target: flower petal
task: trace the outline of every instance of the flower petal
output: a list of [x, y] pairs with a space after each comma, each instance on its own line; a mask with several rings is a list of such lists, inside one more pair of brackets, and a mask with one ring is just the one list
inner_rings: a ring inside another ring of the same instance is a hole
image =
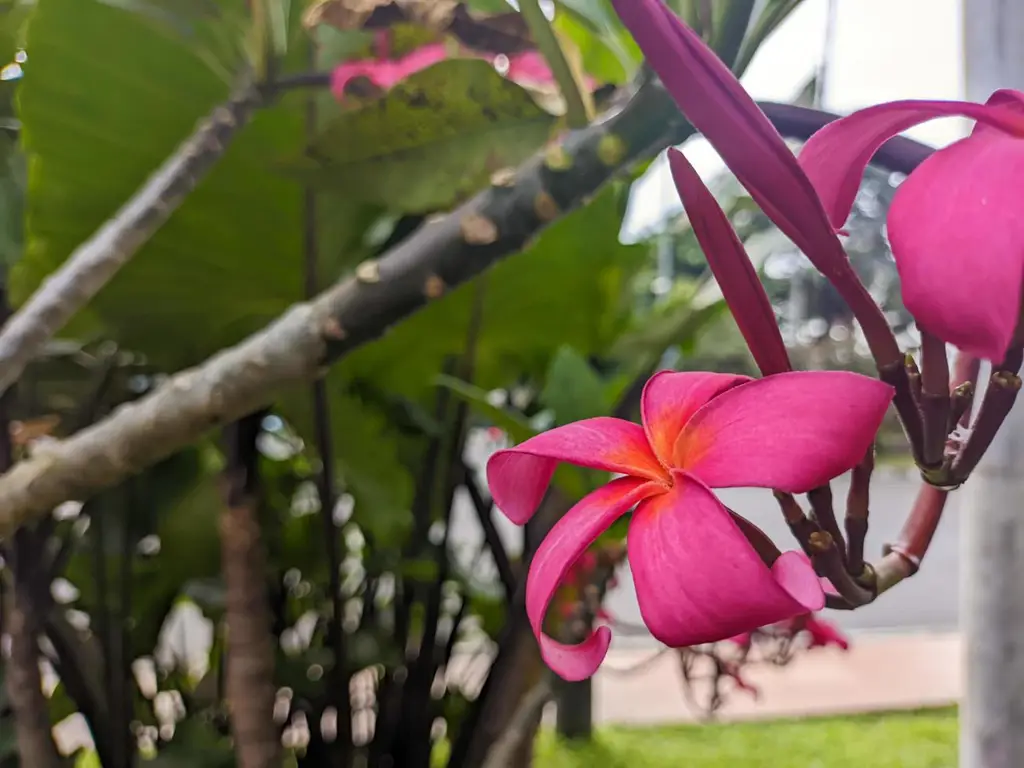
[[971, 102], [907, 100], [877, 105], [860, 110], [827, 125], [813, 135], [804, 145], [799, 155], [799, 162], [816, 189], [834, 227], [841, 227], [850, 213], [866, 167], [877, 150], [889, 139], [918, 124], [942, 117], [963, 116], [990, 124], [1004, 131], [1013, 131], [1019, 134], [1024, 130], [1024, 117], [1007, 104], [1008, 97], [997, 93], [987, 106]]
[[344, 99], [348, 82], [363, 76], [376, 86], [386, 90], [415, 73], [450, 57], [443, 43], [423, 45], [399, 59], [370, 59], [346, 61], [333, 70], [331, 78], [331, 90], [337, 100]]
[[837, 626], [830, 622], [812, 615], [807, 617], [803, 629], [810, 634], [810, 648], [823, 647], [834, 645], [845, 651], [849, 650], [850, 644], [849, 639]]
[[671, 466], [674, 446], [684, 426], [694, 413], [716, 396], [730, 388], [753, 380], [746, 376], [713, 373], [661, 371], [653, 375], [647, 382], [642, 393], [641, 406], [642, 419], [648, 440], [655, 454], [664, 466]]
[[766, 292], [750, 259], [727, 217], [695, 170], [678, 150], [670, 149], [668, 155], [671, 171], [692, 228], [740, 330], [762, 374], [768, 375], [792, 370], [775, 314]]
[[765, 214], [778, 226], [834, 285], [860, 321], [873, 353], [880, 364], [901, 359], [899, 349], [878, 306], [857, 276], [833, 230], [815, 188], [776, 129], [730, 71], [700, 37], [665, 6], [662, 0], [611, 0], [617, 12], [684, 115], [711, 144]]
[[811, 371], [779, 374], [740, 385], [720, 395], [693, 416], [676, 443], [673, 466], [682, 468], [710, 487], [765, 487], [792, 493], [802, 493], [819, 486], [856, 465], [872, 443], [893, 394], [893, 388], [873, 378], [841, 371]]
[[922, 328], [970, 354], [995, 361], [1001, 360], [1011, 342], [1020, 312], [1022, 282], [1024, 278], [1024, 208], [1020, 195], [1020, 183], [1024, 175], [1024, 140], [991, 129], [965, 138], [927, 158], [896, 190], [887, 220], [888, 234], [899, 273], [904, 303]]
[[641, 502], [631, 520], [627, 538], [628, 555], [641, 614], [652, 635], [669, 646], [680, 647], [721, 640], [810, 611], [819, 610], [824, 606], [824, 594], [813, 568], [793, 551], [782, 554], [771, 568], [764, 564], [725, 508], [705, 485], [679, 472], [672, 490]]
[[499, 451], [492, 455], [487, 464], [488, 485], [495, 504], [512, 522], [522, 525], [530, 519], [543, 497], [558, 463], [565, 462], [584, 467], [667, 482], [667, 473], [652, 452], [642, 426], [624, 420], [608, 417], [597, 417], [568, 424], [537, 435], [510, 449]]
[[640, 479], [627, 477], [614, 480], [583, 498], [559, 520], [541, 543], [531, 562], [526, 587], [526, 607], [531, 626], [538, 640], [542, 657], [554, 672], [570, 682], [590, 677], [598, 668], [606, 655], [611, 637], [609, 628], [601, 626], [579, 645], [565, 645], [543, 634], [543, 624], [549, 607], [561, 583], [575, 562], [608, 526], [643, 499], [663, 487]]

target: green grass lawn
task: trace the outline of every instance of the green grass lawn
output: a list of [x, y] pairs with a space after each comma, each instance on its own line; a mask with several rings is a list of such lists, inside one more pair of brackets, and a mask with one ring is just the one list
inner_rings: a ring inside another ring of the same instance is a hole
[[922, 768], [954, 768], [957, 764], [957, 710], [949, 709], [840, 718], [795, 720], [745, 724], [635, 728], [615, 727], [600, 730], [593, 743], [579, 746], [560, 744], [547, 732], [541, 737], [535, 762], [538, 768]]

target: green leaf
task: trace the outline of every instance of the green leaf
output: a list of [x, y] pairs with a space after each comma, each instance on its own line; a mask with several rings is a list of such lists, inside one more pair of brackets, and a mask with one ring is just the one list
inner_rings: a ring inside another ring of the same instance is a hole
[[473, 59], [452, 59], [435, 64], [408, 77], [375, 101], [341, 113], [315, 138], [303, 156], [282, 163], [282, 169], [321, 186], [342, 189], [353, 198], [404, 211], [421, 212], [444, 209], [486, 184], [492, 172], [521, 163], [540, 147], [548, 137], [555, 120], [541, 109], [525, 89], [500, 75], [489, 62]]
[[741, 76], [749, 65], [760, 46], [774, 30], [778, 28], [793, 11], [801, 4], [804, 0], [767, 0], [761, 7], [760, 12], [753, 23], [739, 51], [733, 66], [733, 71]]
[[632, 371], [655, 365], [668, 348], [678, 346], [684, 349], [692, 348], [701, 335], [709, 326], [728, 312], [728, 308], [722, 298], [699, 308], [695, 306], [693, 292], [688, 290], [673, 298], [652, 317], [644, 319], [643, 326], [622, 335], [610, 349], [610, 356], [617, 359]]
[[638, 47], [616, 14], [610, 0], [558, 0], [558, 6], [584, 24], [600, 37], [616, 57], [628, 76], [632, 75], [643, 56]]
[[55, 724], [76, 713], [78, 709], [75, 703], [71, 698], [62, 682], [59, 682], [48, 698], [48, 705], [50, 721]]
[[[189, 40], [176, 38], [144, 16], [94, 0], [40, 0], [28, 31], [33, 73], [21, 87], [20, 106], [30, 164], [27, 249], [12, 273], [11, 291], [18, 304], [84, 240], [103, 224], [192, 130], [196, 122], [226, 97], [230, 86], [196, 56]], [[265, 326], [304, 296], [303, 190], [271, 168], [274, 159], [300, 147], [305, 137], [304, 98], [286, 99], [260, 112], [230, 145], [225, 156], [158, 233], [66, 331], [70, 335], [111, 334], [121, 345], [143, 352], [156, 367], [170, 371], [195, 364]], [[345, 386], [332, 377], [332, 421], [338, 427], [337, 458], [345, 483], [364, 509], [404, 507], [407, 484], [393, 444], [380, 418], [347, 395]], [[324, 195], [319, 208], [322, 222], [319, 272], [322, 281], [333, 280], [343, 269], [367, 255], [362, 235], [381, 210], [333, 195]], [[305, 51], [293, 45], [287, 65], [304, 67]], [[308, 388], [287, 401], [291, 413], [304, 410], [293, 401], [310, 397]], [[296, 417], [296, 422], [307, 428], [312, 422]]]
[[604, 382], [586, 359], [570, 346], [562, 346], [553, 358], [546, 377], [545, 385], [540, 397], [542, 404], [554, 411], [556, 425], [563, 425], [575, 421], [607, 414], [610, 406], [605, 397]]
[[201, 713], [192, 715], [175, 724], [174, 736], [169, 744], [161, 748], [156, 757], [143, 763], [150, 768], [232, 768], [236, 763], [230, 737], [220, 734], [208, 717]]
[[608, 39], [595, 31], [592, 27], [572, 13], [561, 13], [556, 16], [553, 25], [557, 32], [572, 42], [579, 50], [584, 70], [600, 82], [618, 84], [626, 83], [632, 73], [632, 67], [627, 67], [620, 56], [616, 54], [616, 47], [609, 43]]
[[536, 435], [537, 431], [531, 425], [526, 417], [510, 409], [494, 405], [488, 399], [488, 393], [484, 390], [454, 377], [442, 374], [435, 378], [436, 383], [451, 390], [458, 397], [466, 401], [489, 422], [503, 430], [517, 443], [522, 442]]

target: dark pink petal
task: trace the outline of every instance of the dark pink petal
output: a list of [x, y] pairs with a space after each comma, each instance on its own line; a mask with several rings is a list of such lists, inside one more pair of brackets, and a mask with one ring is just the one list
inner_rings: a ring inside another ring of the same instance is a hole
[[726, 639], [730, 642], [744, 648], [749, 647], [752, 642], [752, 631], [745, 631]]
[[674, 446], [685, 424], [695, 412], [725, 390], [743, 383], [753, 381], [749, 377], [729, 374], [661, 371], [655, 374], [647, 381], [642, 394], [641, 407], [642, 421], [651, 447], [664, 466], [671, 466]]
[[662, 0], [612, 0], [617, 12], [685, 116], [712, 145], [766, 214], [813, 259], [819, 249], [807, 247], [809, 234], [832, 234], [813, 188], [781, 136], [732, 73], [698, 35], [666, 8]]
[[969, 102], [947, 101], [899, 101], [869, 107], [830, 123], [813, 135], [804, 145], [799, 156], [799, 162], [816, 189], [833, 225], [838, 228], [844, 224], [851, 210], [865, 170], [875, 152], [889, 139], [914, 126], [940, 117], [963, 116], [1021, 135], [1024, 131], [1024, 117], [1006, 103], [1009, 97], [1004, 92], [986, 105]]
[[631, 520], [627, 537], [628, 555], [641, 615], [652, 634], [663, 643], [676, 648], [717, 641], [823, 607], [825, 597], [812, 566], [791, 552], [782, 554], [771, 568], [765, 565], [722, 504], [706, 486], [682, 473], [676, 473], [673, 490], [641, 502]]
[[762, 210], [835, 286], [860, 321], [875, 357], [881, 365], [901, 359], [900, 352], [879, 308], [853, 270], [813, 186], [781, 136], [731, 72], [697, 34], [666, 8], [661, 0], [611, 0], [618, 13], [682, 112], [713, 146]]
[[614, 480], [585, 497], [567, 512], [555, 525], [540, 545], [531, 563], [526, 588], [526, 607], [531, 626], [538, 640], [542, 657], [555, 673], [569, 681], [581, 680], [591, 676], [598, 668], [606, 655], [611, 637], [608, 627], [601, 626], [579, 645], [568, 645], [557, 642], [543, 633], [543, 623], [550, 604], [567, 572], [582, 554], [613, 522], [631, 509], [640, 501], [664, 488], [658, 484], [629, 477]]
[[811, 639], [810, 648], [825, 647], [834, 645], [845, 651], [850, 647], [849, 639], [832, 623], [811, 615], [807, 619], [803, 629], [809, 633]]
[[767, 375], [793, 370], [769, 299], [755, 269], [729, 220], [695, 170], [678, 150], [670, 149], [668, 155], [673, 177], [694, 233], [741, 332], [762, 374]]
[[346, 86], [354, 79], [364, 77], [379, 88], [386, 90], [407, 77], [438, 62], [449, 58], [449, 53], [444, 44], [436, 43], [423, 46], [398, 59], [359, 60], [344, 62], [332, 72], [331, 85], [332, 92], [338, 100], [344, 99]]
[[651, 450], [642, 426], [624, 420], [608, 417], [597, 417], [576, 422], [541, 433], [510, 449], [498, 451], [489, 458], [486, 470], [489, 488], [496, 505], [512, 522], [521, 525], [526, 523], [534, 513], [545, 493], [558, 463], [565, 462], [589, 468], [667, 482], [668, 475]]
[[740, 385], [718, 396], [693, 416], [676, 444], [673, 466], [682, 468], [710, 487], [763, 487], [799, 494], [819, 486], [858, 464], [872, 443], [893, 395], [893, 388], [873, 378], [841, 371], [810, 371], [779, 374]]
[[904, 303], [921, 328], [970, 354], [992, 360], [1001, 360], [1011, 342], [1020, 312], [1022, 282], [1024, 278], [1024, 200], [1021, 195], [1024, 172], [1024, 140], [991, 129], [964, 139], [930, 156], [898, 187], [888, 214], [888, 234], [900, 276]]

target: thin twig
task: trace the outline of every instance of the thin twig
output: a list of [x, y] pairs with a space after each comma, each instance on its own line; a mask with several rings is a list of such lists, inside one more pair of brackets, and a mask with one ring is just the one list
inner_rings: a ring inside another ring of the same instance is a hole
[[485, 499], [469, 468], [465, 466], [465, 474], [463, 483], [469, 495], [484, 534], [484, 539], [493, 559], [506, 595], [506, 600], [511, 601], [516, 585], [515, 573], [512, 567], [511, 560], [498, 531], [493, 518], [494, 505], [493, 501]]
[[56, 272], [52, 274], [0, 330], [0, 391], [4, 391], [19, 378], [30, 361], [37, 356], [45, 343], [64, 327], [69, 320], [90, 301], [158, 230], [222, 156], [231, 139], [248, 120], [261, 100], [260, 90], [250, 81], [246, 82], [198, 124], [193, 134], [165, 161], [128, 202], [89, 239], [79, 246]]
[[[339, 532], [334, 520], [337, 492], [334, 444], [329, 399], [324, 378], [319, 378], [313, 384], [311, 394], [313, 407], [314, 437], [321, 464], [317, 477], [317, 485], [327, 561], [331, 611], [328, 624], [327, 638], [334, 657], [330, 675], [331, 683], [327, 692], [327, 706], [334, 707], [337, 713], [337, 735], [330, 749], [335, 765], [345, 768], [352, 762], [352, 708], [348, 667], [347, 639], [344, 627], [344, 599], [342, 594]], [[308, 186], [303, 191], [304, 288], [306, 301], [313, 299], [319, 289], [319, 222], [316, 190]], [[318, 113], [315, 93], [306, 98], [305, 128], [307, 141], [315, 136], [318, 124]], [[307, 59], [312, 63], [315, 58], [314, 43], [310, 41]]]
[[922, 463], [925, 468], [934, 468], [941, 465], [945, 448], [950, 408], [950, 375], [945, 343], [930, 333], [922, 332], [921, 368], [922, 375], [921, 380], [922, 387], [919, 405], [923, 429], [922, 440]]

